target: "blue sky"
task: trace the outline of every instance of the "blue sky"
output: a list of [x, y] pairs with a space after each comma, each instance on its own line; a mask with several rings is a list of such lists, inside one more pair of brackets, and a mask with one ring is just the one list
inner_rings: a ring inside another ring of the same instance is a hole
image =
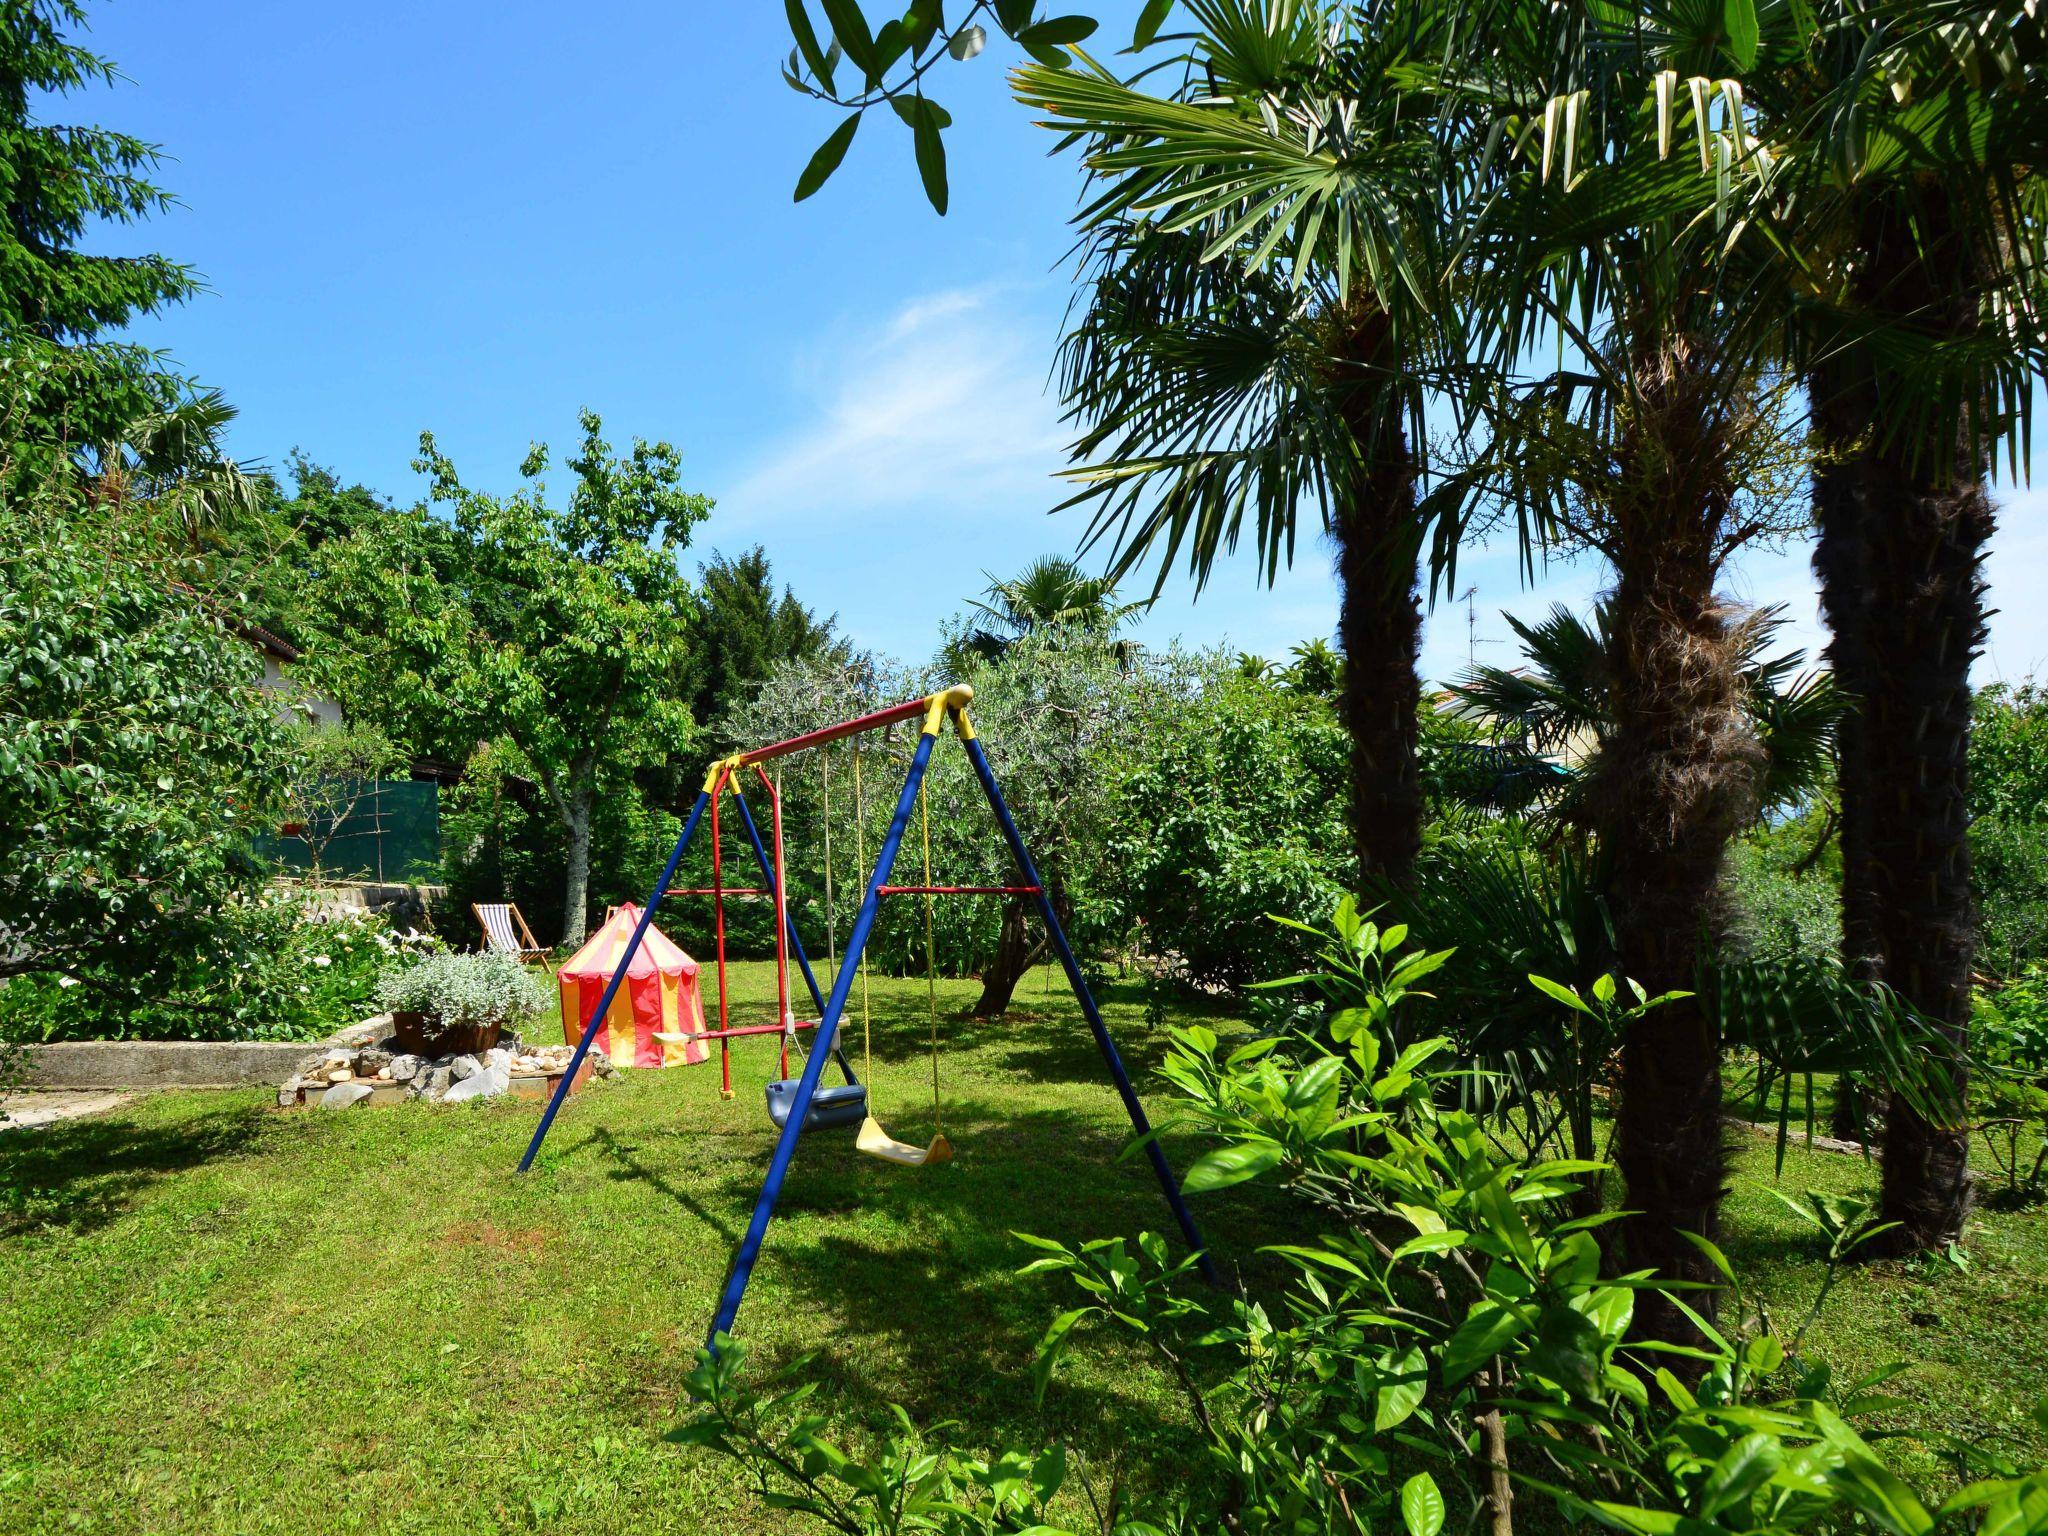
[[[104, 0], [89, 41], [119, 63], [128, 81], [57, 110], [161, 141], [171, 158], [160, 177], [184, 205], [166, 217], [101, 238], [105, 250], [159, 249], [200, 269], [213, 292], [137, 331], [240, 406], [233, 451], [280, 466], [293, 447], [404, 502], [423, 489], [409, 465], [420, 429], [430, 428], [473, 484], [509, 488], [529, 441], [568, 442], [580, 405], [602, 411], [614, 438], [668, 438], [682, 450], [688, 483], [718, 499], [699, 550], [766, 544], [780, 575], [862, 644], [913, 657], [929, 653], [939, 621], [996, 574], [1079, 539], [1076, 515], [1049, 518], [1066, 436], [1045, 382], [1069, 289], [1061, 264], [1078, 178], [1002, 89], [1002, 51], [948, 69], [933, 93], [951, 109], [952, 212], [942, 221], [924, 205], [901, 124], [871, 119], [833, 182], [803, 206], [789, 200], [796, 173], [835, 119], [781, 84], [774, 64], [788, 49], [780, 7], [592, 0], [582, 6], [442, 0], [307, 7], [239, 0]], [[1292, 570], [1268, 590], [1245, 561], [1220, 571], [1197, 604], [1178, 579], [1140, 629], [1155, 644], [1174, 635], [1274, 654], [1333, 627], [1335, 598], [1325, 551], [1304, 541]], [[1507, 659], [1499, 613], [1587, 599], [1600, 585], [1596, 566], [1554, 568], [1528, 590], [1506, 548], [1466, 556], [1459, 586], [1475, 585], [1479, 659]], [[1740, 599], [1787, 603], [1795, 640], [1818, 645], [1805, 550], [1751, 556], [1729, 583]], [[2015, 679], [2048, 665], [2048, 611], [2008, 597], [1980, 676]], [[1993, 603], [2045, 567], [2039, 489], [2013, 499], [1992, 563]], [[1433, 678], [1456, 673], [1469, 653], [1465, 605], [1447, 605], [1431, 619], [1423, 664]]]

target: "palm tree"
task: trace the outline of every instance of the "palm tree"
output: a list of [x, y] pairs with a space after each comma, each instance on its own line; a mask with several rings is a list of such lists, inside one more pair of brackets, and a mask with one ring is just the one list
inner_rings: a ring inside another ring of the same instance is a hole
[[[1655, 101], [1667, 136], [1681, 79], [1705, 158], [1742, 146], [1709, 80], [1740, 47], [1716, 13], [1649, 23], [1628, 13], [1513, 4], [1345, 9], [1336, 23], [1310, 8], [1276, 7], [1252, 17], [1220, 0], [1191, 7], [1204, 28], [1181, 99], [1157, 101], [1088, 71], [1021, 70], [1019, 99], [1051, 110], [1050, 127], [1081, 136], [1102, 190], [1087, 209], [1097, 292], [1065, 358], [1064, 382], [1085, 419], [1083, 493], [1125, 563], [1157, 547], [1203, 576], [1252, 515], [1266, 571], [1290, 553], [1303, 498], [1338, 542], [1361, 861], [1368, 876], [1403, 872], [1415, 848], [1415, 557], [1432, 531], [1438, 570], [1448, 566], [1475, 490], [1505, 497], [1530, 548], [1561, 543], [1599, 552], [1611, 565], [1617, 724], [1598, 792], [1619, 966], [1657, 993], [1687, 988], [1714, 934], [1721, 862], [1730, 837], [1753, 813], [1760, 763], [1718, 576], [1729, 556], [1781, 516], [1782, 389], [1763, 377], [1740, 306], [1747, 239], [1709, 218], [1727, 180], [1658, 155], [1596, 178], [1587, 167], [1622, 165]], [[1628, 1264], [1686, 1280], [1709, 1277], [1687, 1234], [1711, 1235], [1721, 1192], [1720, 1046], [1712, 1018], [1682, 1002], [1660, 1009], [1629, 1035], [1618, 1153], [1629, 1188]], [[1488, 415], [1493, 445], [1420, 504], [1410, 443], [1430, 369]], [[1492, 382], [1546, 335], [1573, 353], [1572, 364], [1522, 390]], [[1689, 1326], [1673, 1307], [1646, 1299], [1644, 1325], [1666, 1337]]]
[[[1535, 624], [1502, 615], [1521, 641], [1524, 663], [1516, 667], [1478, 666], [1448, 689], [1463, 710], [1487, 723], [1525, 763], [1567, 758], [1566, 771], [1544, 776], [1534, 809], [1542, 818], [1583, 833], [1599, 821], [1595, 788], [1609, 777], [1605, 760], [1616, 748], [1618, 709], [1614, 626], [1610, 608], [1598, 606], [1589, 620], [1559, 604]], [[1752, 611], [1732, 626], [1729, 641], [1741, 681], [1742, 703], [1762, 758], [1753, 801], [1759, 817], [1803, 804], [1832, 779], [1832, 744], [1843, 703], [1828, 673], [1804, 670], [1805, 653], [1796, 649], [1767, 654], [1784, 621], [1781, 608]]]
[[[2020, 435], [2043, 346], [2044, 182], [2037, 172], [2048, 144], [2048, 28], [2030, 6], [1924, 4], [1839, 13], [1804, 41], [1814, 99], [1785, 107], [1814, 149], [1794, 164], [1813, 228], [1833, 236], [1812, 241], [1815, 297], [1798, 311], [1819, 449], [1813, 483], [1817, 570], [1831, 639], [1827, 656], [1852, 707], [1841, 728], [1841, 834], [1845, 959], [1864, 974], [1884, 981], [1954, 1042], [1958, 1088], [1968, 1027], [1974, 938], [1966, 798], [1971, 664], [1986, 631], [1981, 568], [1993, 522], [1986, 480], [1998, 442]], [[1936, 1248], [1959, 1237], [1969, 1200], [1967, 1116], [1932, 1119], [1895, 1091], [1884, 1119], [1882, 1216], [1897, 1224], [1871, 1252]]]
[[1456, 188], [1423, 94], [1402, 84], [1410, 67], [1451, 44], [1457, 10], [1416, 0], [1370, 9], [1187, 0], [1198, 29], [1177, 91], [1154, 97], [1098, 69], [1023, 68], [1015, 78], [1019, 99], [1050, 114], [1047, 126], [1080, 139], [1099, 193], [1081, 215], [1087, 302], [1063, 344], [1059, 374], [1071, 419], [1079, 424], [1076, 504], [1092, 510], [1089, 541], [1108, 540], [1115, 574], [1155, 559], [1160, 583], [1183, 557], [1199, 588], [1246, 534], [1267, 581], [1291, 558], [1305, 516], [1335, 543], [1344, 659], [1342, 709], [1352, 738], [1351, 815], [1360, 870], [1403, 879], [1420, 845], [1423, 802], [1416, 762], [1420, 623], [1417, 560], [1428, 525], [1417, 498], [1423, 371], [1459, 348], [1445, 338], [1452, 309], [1437, 291]]
[[144, 505], [163, 515], [186, 548], [195, 553], [260, 511], [264, 493], [254, 468], [228, 457], [221, 442], [238, 412], [217, 389], [185, 395], [159, 409], [144, 412], [124, 424], [119, 436], [79, 454], [76, 468], [91, 498], [102, 505]]
[[[1756, 63], [1752, 40], [1731, 33], [1720, 10], [1688, 14], [1509, 6], [1463, 72], [1466, 90], [1486, 102], [1507, 145], [1476, 245], [1475, 301], [1529, 340], [1548, 339], [1565, 357], [1554, 373], [1482, 401], [1493, 438], [1466, 469], [1511, 506], [1527, 548], [1563, 547], [1597, 553], [1612, 571], [1602, 647], [1612, 719], [1585, 796], [1612, 920], [1613, 965], [1657, 994], [1690, 991], [1722, 934], [1721, 873], [1728, 842], [1757, 813], [1767, 770], [1743, 675], [1745, 619], [1718, 591], [1727, 561], [1750, 541], [1794, 526], [1792, 382], [1777, 371], [1751, 310], [1764, 262], [1756, 229], [1715, 216], [1743, 179], [1759, 174], [1736, 87], [1715, 79]], [[1631, 1212], [1620, 1225], [1624, 1264], [1681, 1280], [1713, 1280], [1692, 1237], [1713, 1237], [1724, 1181], [1718, 1017], [1695, 996], [1655, 1009], [1625, 1036], [1616, 1149]], [[1639, 1309], [1638, 1324], [1653, 1337], [1682, 1337], [1691, 1325], [1670, 1299], [1655, 1294]], [[1699, 170], [1669, 153], [1676, 129], [1699, 144]]]
[[960, 641], [966, 653], [988, 660], [998, 659], [1019, 639], [1039, 631], [1077, 630], [1100, 635], [1111, 634], [1150, 606], [1150, 601], [1124, 602], [1117, 600], [1116, 583], [1110, 578], [1088, 576], [1073, 558], [1047, 554], [1031, 561], [1018, 576], [1002, 580], [991, 575], [983, 600], [970, 600], [970, 607], [984, 616], [984, 621], [969, 630]]

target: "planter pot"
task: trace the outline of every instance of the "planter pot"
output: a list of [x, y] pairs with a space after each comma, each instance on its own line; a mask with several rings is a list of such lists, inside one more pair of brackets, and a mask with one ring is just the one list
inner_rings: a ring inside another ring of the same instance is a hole
[[503, 1025], [444, 1026], [436, 1016], [413, 1012], [398, 1011], [392, 1014], [392, 1032], [400, 1051], [421, 1056], [436, 1057], [460, 1054], [480, 1054], [497, 1045], [503, 1033]]

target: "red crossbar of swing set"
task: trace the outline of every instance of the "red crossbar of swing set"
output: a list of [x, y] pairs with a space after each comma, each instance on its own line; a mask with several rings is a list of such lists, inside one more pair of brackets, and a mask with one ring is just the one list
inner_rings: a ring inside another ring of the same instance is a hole
[[844, 722], [746, 752], [738, 760], [739, 764], [749, 766], [907, 720], [924, 718], [931, 704], [930, 697], [911, 700]]
[[[723, 1042], [746, 1034], [784, 1033], [780, 1067], [783, 1078], [788, 1076], [788, 1031], [781, 1025], [730, 1027], [726, 979], [725, 928], [723, 902], [726, 896], [773, 897], [776, 901], [778, 1012], [789, 1019], [787, 925], [784, 909], [786, 885], [779, 792], [759, 764], [903, 721], [921, 718], [928, 713], [932, 700], [926, 696], [747, 752], [720, 770], [711, 787], [713, 887], [673, 890], [674, 895], [711, 895], [714, 899], [720, 1030], [696, 1032], [696, 1038], [721, 1040], [722, 1091], [731, 1097], [730, 1050]], [[722, 880], [722, 840], [720, 834], [720, 804], [730, 775], [741, 767], [753, 767], [771, 804], [774, 850], [773, 887], [725, 889]], [[1034, 886], [881, 886], [877, 894], [1037, 894], [1041, 888]], [[816, 1021], [795, 1023], [794, 1029], [816, 1028]]]

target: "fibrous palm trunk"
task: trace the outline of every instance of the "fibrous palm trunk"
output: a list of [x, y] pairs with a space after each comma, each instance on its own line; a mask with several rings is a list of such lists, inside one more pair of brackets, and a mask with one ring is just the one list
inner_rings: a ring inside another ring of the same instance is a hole
[[[1958, 1047], [1952, 1066], [1957, 1103], [1936, 1121], [1895, 1091], [1884, 1114], [1882, 1216], [1901, 1224], [1869, 1251], [1916, 1252], [1958, 1238], [1971, 1198], [1961, 1048], [1967, 1043], [1974, 934], [1968, 830], [1969, 669], [1985, 632], [1980, 569], [1993, 524], [1981, 459], [1961, 410], [1925, 430], [1899, 431], [1922, 417], [1901, 372], [1853, 348], [1843, 348], [1817, 369], [1811, 385], [1822, 455], [1814, 478], [1818, 539], [1814, 562], [1830, 632], [1829, 661], [1852, 706], [1840, 729], [1845, 959], [1861, 974], [1882, 980]], [[1974, 325], [1974, 309], [1954, 281], [1971, 260], [1964, 241], [1915, 243], [1896, 209], [1874, 202], [1859, 215], [1867, 277], [1858, 296], [1880, 317], [1955, 337]]]
[[1382, 311], [1367, 303], [1339, 328], [1338, 385], [1358, 458], [1348, 472], [1334, 476], [1336, 566], [1340, 589], [1339, 639], [1345, 660], [1341, 709], [1351, 740], [1351, 824], [1360, 877], [1402, 883], [1409, 877], [1421, 845], [1423, 803], [1417, 757], [1421, 690], [1417, 668], [1421, 635], [1414, 461], [1402, 428], [1394, 379], [1390, 328]]
[[[1731, 493], [1725, 481], [1729, 423], [1710, 348], [1681, 342], [1665, 344], [1637, 363], [1635, 417], [1619, 440], [1609, 517], [1616, 579], [1610, 603], [1615, 634], [1615, 724], [1594, 789], [1596, 822], [1609, 864], [1609, 893], [1621, 972], [1655, 994], [1696, 990], [1699, 962], [1721, 929], [1721, 877], [1725, 850], [1753, 810], [1758, 754], [1726, 608], [1714, 592]], [[1694, 997], [1655, 1007], [1624, 1035], [1616, 1152], [1630, 1214], [1620, 1225], [1626, 1266], [1682, 1281], [1713, 1281], [1705, 1259], [1684, 1233], [1713, 1239], [1725, 1176], [1720, 1042], [1715, 1021]], [[1637, 1305], [1637, 1326], [1647, 1337], [1684, 1340], [1692, 1326], [1665, 1296], [1644, 1292]], [[1711, 1291], [1687, 1299], [1709, 1311]]]

